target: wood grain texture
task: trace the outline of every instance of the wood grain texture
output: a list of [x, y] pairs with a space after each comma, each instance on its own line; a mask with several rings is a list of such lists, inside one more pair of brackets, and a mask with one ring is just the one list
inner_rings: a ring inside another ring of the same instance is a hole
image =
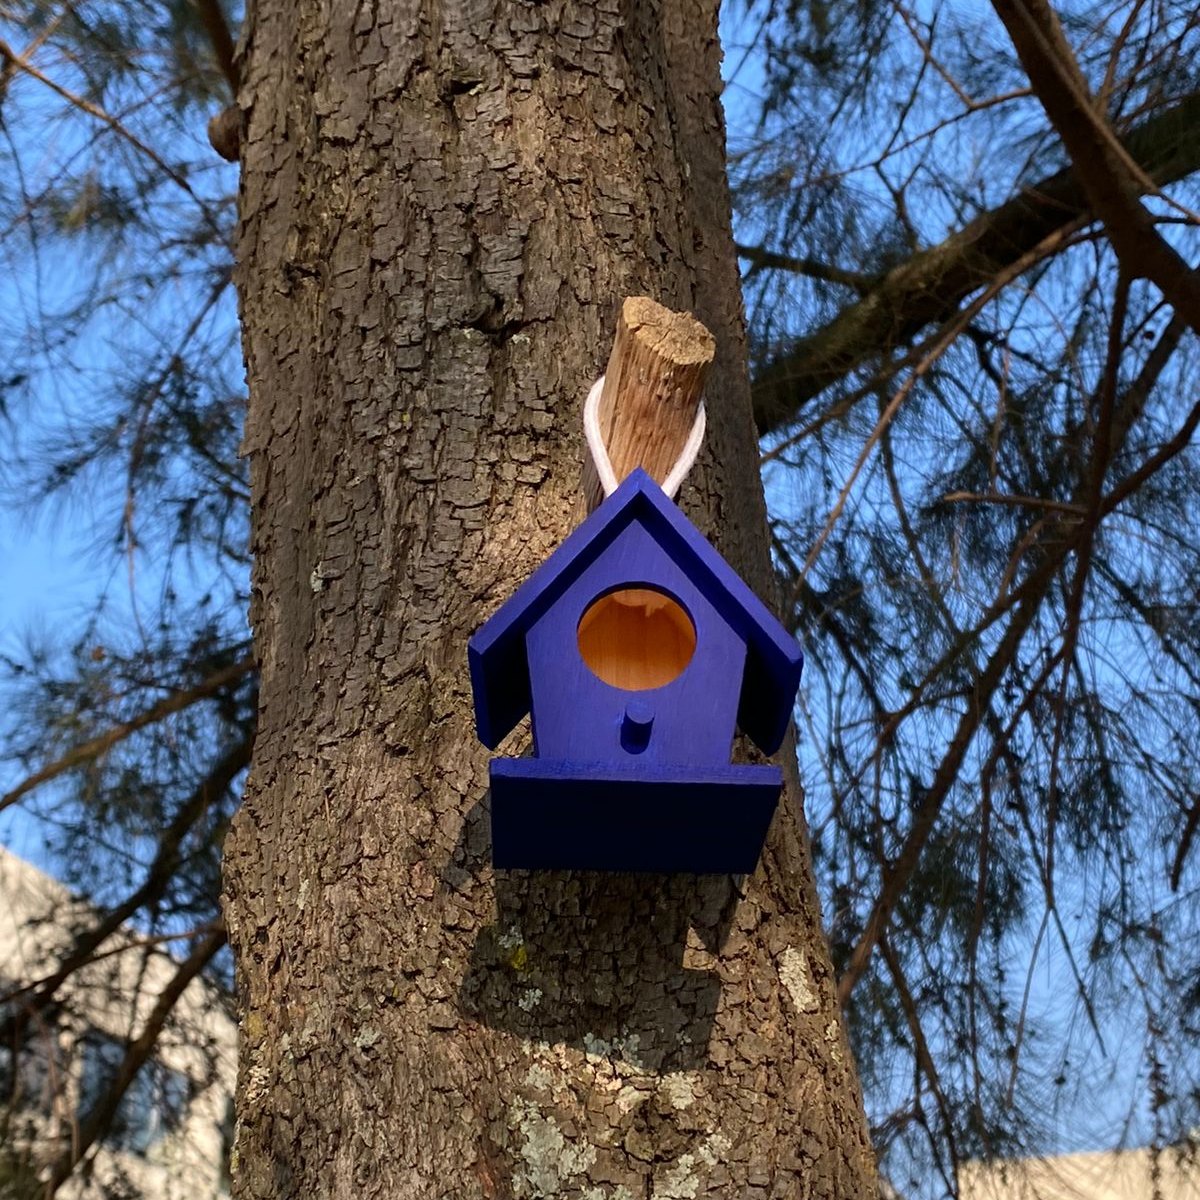
[[[626, 297], [619, 312], [599, 405], [599, 428], [618, 482], [639, 466], [661, 485], [678, 459], [692, 429], [717, 346], [711, 333], [691, 313], [673, 311], [645, 296]], [[599, 478], [590, 456], [584, 462], [582, 489], [587, 513], [593, 511], [604, 498]]]
[[587, 666], [604, 682], [620, 689], [633, 691], [658, 688], [676, 679], [689, 664], [696, 649], [695, 629], [685, 610], [668, 596], [647, 588], [624, 588], [600, 598], [588, 608], [578, 626], [577, 637], [580, 653]]
[[[646, 293], [696, 313], [717, 339], [707, 449], [683, 501], [733, 565], [766, 597], [773, 595], [723, 162], [716, 4], [710, 0], [359, 4], [354, 0], [258, 0], [248, 7], [239, 99], [244, 116], [237, 274], [250, 393], [244, 447], [252, 465], [253, 628], [261, 671], [260, 727], [246, 795], [226, 842], [226, 917], [240, 985], [241, 1041], [233, 1188], [237, 1200], [667, 1200], [869, 1197], [875, 1187], [866, 1127], [839, 1017], [802, 828], [794, 762], [785, 748], [786, 792], [758, 872], [746, 881], [492, 870], [488, 832], [488, 754], [475, 737], [465, 642], [569, 532], [581, 461], [577, 400], [603, 368], [619, 297]], [[502, 752], [521, 753], [520, 730]]]

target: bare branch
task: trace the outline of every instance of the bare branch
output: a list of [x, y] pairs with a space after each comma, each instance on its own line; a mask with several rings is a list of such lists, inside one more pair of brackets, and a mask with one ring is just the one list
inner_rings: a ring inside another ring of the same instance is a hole
[[58, 759], [29, 776], [0, 799], [0, 812], [9, 807], [37, 787], [104, 754], [114, 746], [140, 730], [213, 695], [247, 675], [255, 666], [253, 658], [245, 658], [213, 673], [193, 687], [176, 691], [129, 721], [116, 725], [102, 734], [73, 748]]
[[104, 1098], [84, 1120], [69, 1147], [52, 1165], [46, 1185], [46, 1196], [52, 1197], [95, 1142], [109, 1126], [120, 1102], [138, 1072], [150, 1057], [177, 1001], [188, 986], [208, 965], [226, 942], [226, 933], [222, 924], [201, 940], [158, 997], [140, 1034], [130, 1044], [119, 1066], [112, 1084]]
[[[802, 338], [757, 375], [754, 384], [755, 415], [761, 433], [771, 432], [793, 420], [805, 402], [871, 359], [907, 342], [929, 323], [948, 320], [967, 297], [1052, 234], [1082, 224], [1092, 215], [1086, 193], [1074, 172], [1068, 168], [1023, 189], [1016, 197], [979, 217], [935, 247], [919, 253], [889, 272], [871, 291], [824, 326]], [[1138, 125], [1123, 140], [1123, 148], [1157, 186], [1181, 179], [1200, 167], [1200, 96], [1200, 92]]]
[[876, 277], [846, 269], [810, 258], [800, 258], [769, 250], [764, 245], [752, 246], [740, 243], [736, 247], [737, 255], [751, 264], [750, 276], [764, 269], [785, 270], [799, 275], [849, 287], [860, 295], [866, 292], [876, 281]]
[[1196, 796], [1188, 812], [1170, 873], [1170, 884], [1172, 891], [1177, 891], [1185, 864], [1197, 831], [1200, 826], [1200, 796]]
[[1120, 142], [1096, 106], [1056, 15], [1046, 0], [993, 0], [993, 6], [1005, 25], [1038, 98], [1065, 145], [1090, 208], [1101, 219], [1118, 258], [1130, 276], [1151, 279], [1171, 305], [1186, 318], [1194, 330], [1200, 331], [1200, 276], [1158, 232], [1150, 213], [1138, 199], [1151, 182]]

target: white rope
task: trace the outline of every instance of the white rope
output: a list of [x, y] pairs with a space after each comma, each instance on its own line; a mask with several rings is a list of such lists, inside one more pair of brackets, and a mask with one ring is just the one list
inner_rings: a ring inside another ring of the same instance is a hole
[[592, 386], [586, 398], [583, 413], [583, 423], [586, 442], [594, 464], [605, 497], [613, 494], [618, 484], [599, 426], [599, 401], [605, 377], [601, 375]]
[[[619, 484], [600, 430], [599, 404], [604, 382], [603, 374], [592, 386], [585, 401], [583, 416], [585, 438], [605, 497], [613, 494]], [[704, 439], [706, 426], [705, 404], [701, 400], [689, 436], [676, 462], [662, 484], [662, 491], [673, 500], [683, 481], [694, 464]]]
[[706, 412], [703, 400], [700, 401], [690, 434], [674, 466], [663, 484], [663, 490], [669, 498], [673, 499], [696, 460], [702, 445], [706, 429]]

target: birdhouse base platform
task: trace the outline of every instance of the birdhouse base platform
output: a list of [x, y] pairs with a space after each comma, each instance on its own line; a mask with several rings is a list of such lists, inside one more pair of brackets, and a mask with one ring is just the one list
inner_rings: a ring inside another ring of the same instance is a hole
[[502, 869], [631, 871], [636, 872], [749, 874], [754, 870], [783, 785], [781, 769], [768, 765], [661, 766], [643, 763], [624, 767], [532, 758], [500, 759], [490, 763], [493, 864]]

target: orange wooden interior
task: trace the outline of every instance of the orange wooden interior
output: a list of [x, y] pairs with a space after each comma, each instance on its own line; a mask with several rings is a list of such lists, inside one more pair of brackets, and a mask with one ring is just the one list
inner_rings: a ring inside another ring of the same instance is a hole
[[588, 607], [580, 622], [577, 633], [579, 649], [585, 663], [603, 682], [625, 690], [635, 691], [661, 687], [677, 678], [690, 662], [696, 647], [695, 629], [687, 612], [674, 600], [660, 592], [645, 588], [624, 588], [601, 597]]

